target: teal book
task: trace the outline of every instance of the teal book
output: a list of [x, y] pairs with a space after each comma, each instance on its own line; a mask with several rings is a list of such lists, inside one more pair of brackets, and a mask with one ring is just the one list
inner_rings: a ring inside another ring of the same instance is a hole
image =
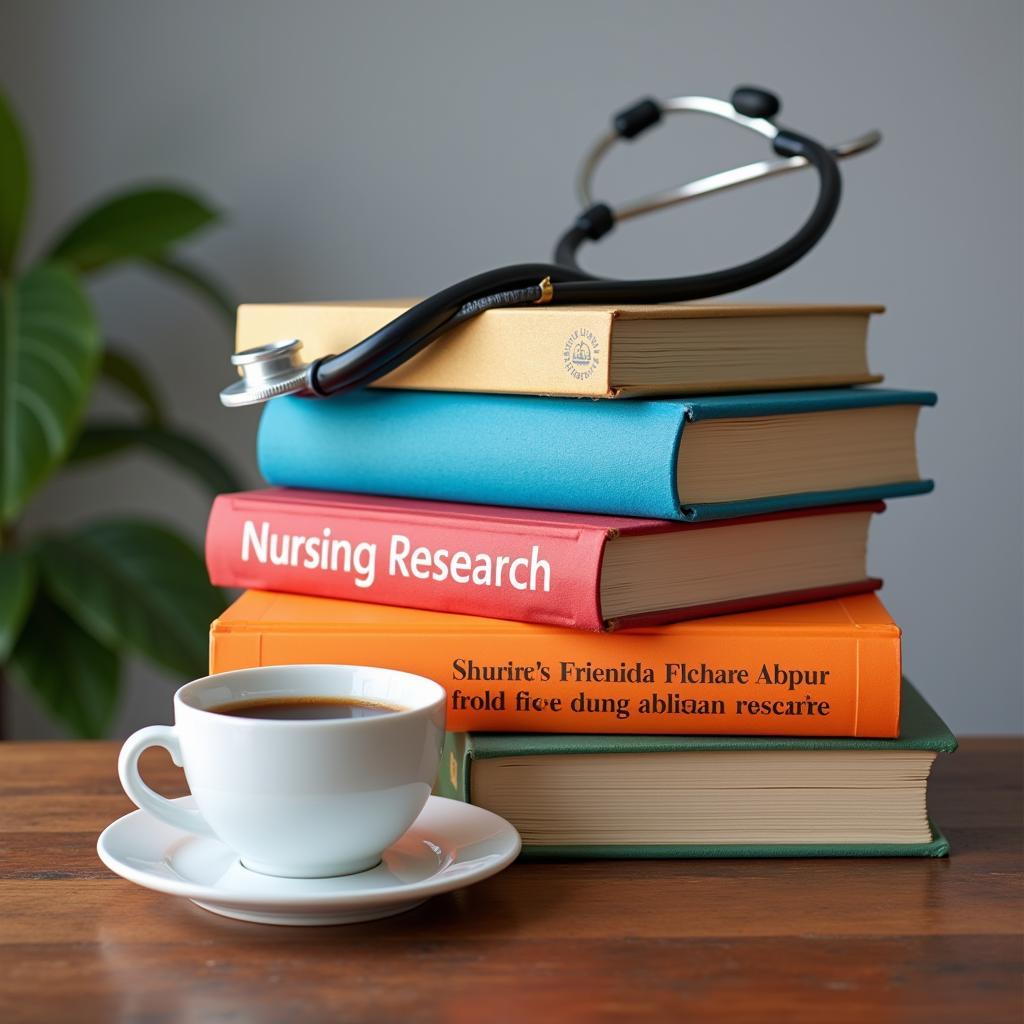
[[521, 833], [525, 856], [587, 858], [713, 858], [947, 856], [949, 843], [932, 824], [927, 811], [927, 780], [936, 755], [957, 749], [954, 735], [920, 693], [904, 679], [899, 739], [809, 738], [448, 733], [437, 788], [438, 794], [480, 805], [508, 819]]
[[936, 401], [933, 393], [870, 388], [839, 389], [614, 401], [487, 394], [373, 390], [328, 399], [280, 398], [267, 404], [258, 432], [258, 456], [261, 472], [270, 485], [686, 521], [720, 519], [815, 506], [874, 500], [927, 492], [933, 486], [918, 473], [915, 434], [919, 409]]

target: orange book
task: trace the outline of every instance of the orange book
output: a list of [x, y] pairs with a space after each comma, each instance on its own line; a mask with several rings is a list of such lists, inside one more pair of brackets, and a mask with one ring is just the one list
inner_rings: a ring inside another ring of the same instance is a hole
[[232, 604], [210, 627], [210, 672], [268, 665], [335, 664], [382, 666], [435, 679], [450, 692], [446, 727], [455, 732], [570, 732], [892, 737], [899, 734], [900, 630], [881, 601], [873, 594], [603, 634], [465, 615], [250, 590]]
[[869, 594], [783, 608], [601, 634], [534, 624], [286, 594], [246, 591], [211, 627], [210, 672], [292, 663], [341, 663], [391, 667], [436, 679], [449, 691], [447, 727], [452, 731], [894, 737], [898, 735], [901, 670], [900, 631], [879, 599]]

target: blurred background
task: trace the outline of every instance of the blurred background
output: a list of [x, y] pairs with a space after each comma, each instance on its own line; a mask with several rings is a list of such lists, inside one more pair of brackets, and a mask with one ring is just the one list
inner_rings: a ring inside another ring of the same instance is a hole
[[[869, 566], [886, 580], [884, 600], [905, 630], [905, 669], [958, 732], [1016, 732], [1022, 728], [1022, 289], [1024, 285], [1022, 6], [1019, 0], [907, 0], [724, 2], [345, 2], [206, 0], [4, 0], [0, 5], [0, 85], [23, 124], [32, 151], [34, 198], [24, 249], [30, 257], [75, 210], [129, 182], [175, 182], [199, 191], [224, 217], [186, 246], [186, 255], [214, 273], [239, 302], [419, 296], [491, 265], [549, 258], [556, 237], [575, 214], [572, 182], [579, 156], [617, 110], [642, 95], [728, 94], [741, 81], [767, 86], [783, 97], [781, 122], [831, 143], [876, 127], [886, 136], [881, 149], [846, 163], [844, 203], [830, 232], [808, 259], [739, 299], [886, 303], [871, 330], [871, 365], [890, 385], [937, 389], [941, 403], [921, 416], [921, 470], [938, 481], [931, 497], [893, 501], [874, 527]], [[152, 377], [171, 420], [201, 435], [247, 485], [258, 485], [254, 462], [255, 412], [223, 410], [216, 394], [229, 378], [230, 329], [210, 304], [137, 268], [114, 268], [89, 285], [102, 324]], [[810, 208], [814, 177], [797, 174], [631, 224], [584, 258], [593, 270], [624, 276], [673, 275], [716, 268], [760, 253], [790, 233]], [[41, 531], [116, 511], [163, 519], [199, 543], [209, 505], [209, 492], [157, 460], [131, 452], [63, 471], [34, 498], [25, 515], [26, 529]], [[700, 119], [679, 119], [610, 159], [599, 190], [609, 201], [764, 157], [759, 140]], [[112, 735], [169, 718], [174, 676], [130, 659]], [[28, 696], [7, 685], [4, 733], [21, 738], [62, 735]], [[100, 385], [93, 409], [116, 414], [125, 397]]]

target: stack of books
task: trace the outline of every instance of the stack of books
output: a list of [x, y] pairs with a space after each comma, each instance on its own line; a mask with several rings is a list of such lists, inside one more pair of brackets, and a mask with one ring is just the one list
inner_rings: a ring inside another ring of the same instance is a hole
[[[915, 432], [919, 411], [936, 400], [931, 393], [882, 389], [867, 367], [867, 329], [876, 307], [695, 305], [678, 306], [496, 309], [462, 325], [368, 391], [332, 399], [283, 398], [265, 407], [258, 434], [258, 457], [268, 490], [219, 496], [210, 515], [206, 552], [212, 582], [246, 591], [211, 628], [211, 672], [295, 662], [376, 664], [430, 676], [448, 689], [448, 734], [438, 792], [493, 809], [519, 828], [527, 854], [566, 856], [735, 856], [944, 855], [949, 847], [927, 817], [926, 781], [937, 752], [955, 748], [953, 736], [917, 690], [901, 677], [901, 632], [878, 597], [865, 560], [869, 527], [885, 499], [930, 491], [917, 469]], [[402, 303], [244, 306], [239, 310], [238, 348], [298, 335], [308, 360], [348, 348], [406, 308]]]

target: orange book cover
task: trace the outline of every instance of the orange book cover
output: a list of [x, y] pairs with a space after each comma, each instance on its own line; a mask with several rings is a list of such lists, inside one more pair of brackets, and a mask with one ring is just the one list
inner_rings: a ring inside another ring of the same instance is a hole
[[390, 667], [434, 678], [448, 690], [448, 729], [455, 731], [894, 737], [898, 735], [901, 667], [901, 632], [877, 596], [869, 594], [789, 607], [598, 634], [557, 627], [295, 595], [247, 591], [211, 625], [210, 672], [292, 663], [344, 663]]

